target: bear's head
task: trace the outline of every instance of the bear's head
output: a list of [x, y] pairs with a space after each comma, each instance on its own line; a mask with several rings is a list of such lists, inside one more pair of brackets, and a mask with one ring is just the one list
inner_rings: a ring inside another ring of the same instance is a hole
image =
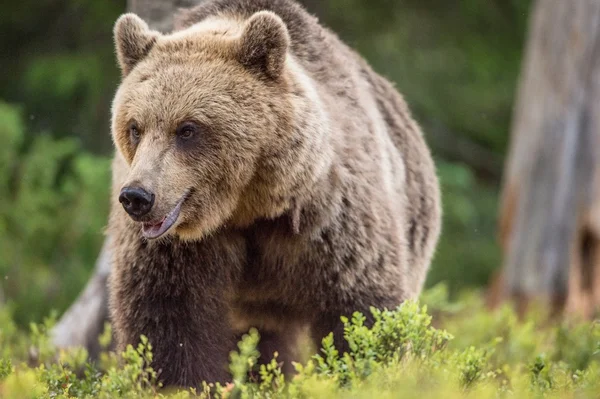
[[[132, 219], [139, 223], [144, 237], [156, 238], [168, 233], [184, 239], [198, 239], [226, 223], [247, 224], [256, 218], [274, 216], [289, 206], [289, 187], [303, 185], [313, 178], [305, 169], [294, 170], [294, 163], [317, 144], [314, 138], [304, 142], [297, 137], [298, 111], [310, 102], [300, 93], [306, 89], [294, 76], [289, 55], [290, 40], [286, 26], [277, 15], [263, 10], [245, 20], [220, 18], [210, 19], [184, 30], [167, 35], [151, 30], [146, 23], [134, 14], [125, 14], [118, 19], [114, 30], [117, 56], [123, 79], [113, 100], [112, 133], [115, 146], [128, 165], [127, 177], [120, 190], [119, 201]], [[302, 130], [307, 137], [314, 136], [318, 124], [303, 122]], [[288, 152], [296, 141], [296, 155]]]

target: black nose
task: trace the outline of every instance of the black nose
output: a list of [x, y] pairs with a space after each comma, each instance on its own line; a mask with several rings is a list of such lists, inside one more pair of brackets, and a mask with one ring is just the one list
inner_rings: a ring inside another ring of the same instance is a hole
[[138, 187], [124, 187], [121, 191], [119, 198], [119, 201], [129, 215], [139, 217], [146, 215], [151, 210], [154, 203], [154, 194], [150, 193], [143, 189]]

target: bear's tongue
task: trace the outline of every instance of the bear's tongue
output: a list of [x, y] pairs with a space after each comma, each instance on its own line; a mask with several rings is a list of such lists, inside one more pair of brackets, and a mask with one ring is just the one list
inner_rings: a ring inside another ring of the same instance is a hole
[[160, 222], [154, 223], [142, 223], [142, 233], [144, 237], [151, 239], [157, 238], [164, 234], [176, 221], [179, 215], [184, 198], [185, 200], [185, 195], [177, 204], [174, 209], [169, 212]]
[[143, 235], [147, 238], [156, 238], [161, 235], [167, 230], [161, 231], [165, 221], [166, 217], [163, 220], [157, 223], [143, 223], [142, 226], [142, 231]]

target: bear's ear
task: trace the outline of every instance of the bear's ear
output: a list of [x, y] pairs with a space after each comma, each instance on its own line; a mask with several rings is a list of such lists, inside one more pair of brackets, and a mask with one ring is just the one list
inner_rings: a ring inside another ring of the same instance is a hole
[[277, 79], [282, 73], [290, 40], [286, 26], [279, 16], [269, 11], [260, 11], [251, 16], [247, 22], [243, 30], [240, 41], [239, 58], [240, 62], [248, 68], [263, 74], [272, 79]]
[[114, 26], [114, 37], [116, 48], [118, 62], [122, 72], [123, 77], [127, 76], [138, 62], [147, 55], [157, 40], [159, 33], [155, 31], [151, 31], [147, 23], [133, 13], [127, 13], [119, 17]]

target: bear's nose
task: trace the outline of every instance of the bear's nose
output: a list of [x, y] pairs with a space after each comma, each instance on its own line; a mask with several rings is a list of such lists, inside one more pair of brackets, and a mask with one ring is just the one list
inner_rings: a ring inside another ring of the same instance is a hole
[[120, 191], [119, 201], [127, 213], [132, 216], [139, 217], [146, 215], [151, 210], [154, 203], [154, 194], [148, 192], [142, 188], [138, 187], [125, 187]]

